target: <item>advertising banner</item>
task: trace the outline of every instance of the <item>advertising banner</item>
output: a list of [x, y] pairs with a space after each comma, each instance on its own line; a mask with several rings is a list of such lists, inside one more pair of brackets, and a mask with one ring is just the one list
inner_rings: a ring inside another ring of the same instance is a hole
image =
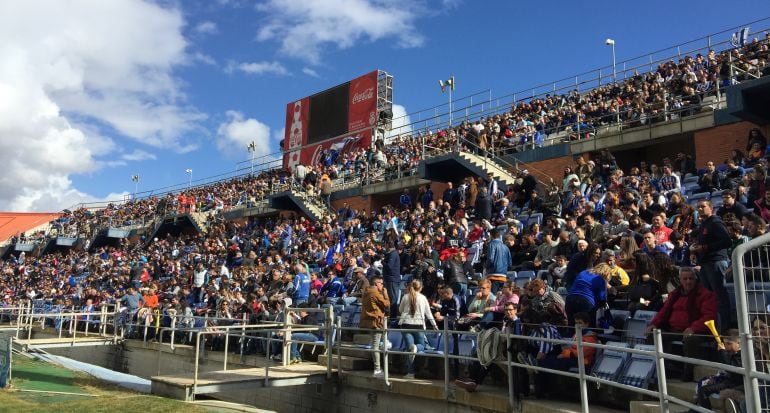
[[307, 132], [309, 116], [309, 99], [307, 97], [291, 103], [287, 104], [284, 146], [284, 168], [292, 169], [300, 162], [301, 148], [307, 142]]
[[373, 72], [350, 81], [349, 98], [348, 131], [354, 131], [375, 126], [377, 113], [377, 70]]

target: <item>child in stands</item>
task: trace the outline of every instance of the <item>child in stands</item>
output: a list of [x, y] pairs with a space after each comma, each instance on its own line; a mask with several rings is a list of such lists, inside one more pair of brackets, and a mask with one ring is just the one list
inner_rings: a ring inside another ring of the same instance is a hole
[[[715, 375], [705, 377], [699, 380], [697, 386], [697, 391], [695, 403], [699, 406], [711, 409], [710, 396], [721, 392], [728, 389], [739, 390], [743, 387], [743, 378], [742, 374], [729, 372], [721, 372]], [[742, 367], [741, 353], [741, 346], [737, 329], [731, 329], [726, 336], [723, 337], [723, 343], [718, 344], [720, 361], [725, 364], [737, 367]]]
[[[563, 348], [559, 354], [550, 354], [540, 360], [538, 364], [540, 367], [557, 370], [566, 371], [578, 366], [578, 350], [576, 342], [577, 334], [571, 340], [576, 343], [568, 348]], [[582, 332], [582, 342], [596, 344], [598, 341], [596, 334], [588, 328], [591, 322], [590, 314], [585, 312], [579, 312], [574, 314], [574, 319], [575, 329], [580, 328]], [[552, 376], [543, 372], [539, 372], [535, 377], [535, 384], [536, 394], [538, 398], [544, 397], [547, 389], [549, 380]], [[596, 348], [587, 346], [582, 348], [583, 356], [583, 361], [587, 371], [592, 364], [593, 364]]]

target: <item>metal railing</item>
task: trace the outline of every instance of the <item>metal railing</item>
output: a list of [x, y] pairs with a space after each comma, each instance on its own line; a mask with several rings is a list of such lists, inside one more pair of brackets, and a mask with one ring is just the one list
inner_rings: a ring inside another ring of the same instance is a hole
[[[661, 412], [668, 412], [671, 403], [700, 412], [713, 412], [708, 409], [668, 394], [666, 378], [666, 361], [671, 361], [719, 369], [730, 373], [743, 374], [743, 369], [725, 364], [699, 359], [680, 356], [666, 353], [663, 348], [663, 332], [657, 329], [653, 330], [654, 351], [587, 342], [582, 341], [582, 330], [577, 328], [575, 340], [563, 339], [552, 339], [511, 334], [502, 334], [509, 350], [513, 340], [545, 342], [565, 346], [577, 346], [577, 373], [540, 367], [536, 365], [523, 364], [514, 360], [511, 351], [506, 351], [505, 359], [498, 359], [495, 363], [508, 370], [508, 400], [510, 412], [514, 410], [516, 402], [513, 386], [513, 367], [575, 379], [579, 382], [581, 410], [586, 413], [590, 412], [589, 403], [588, 384], [604, 385], [650, 397], [659, 401]], [[593, 376], [587, 370], [584, 360], [584, 349], [591, 348], [645, 356], [655, 360], [656, 390], [642, 388]], [[404, 332], [429, 334], [438, 332], [434, 330], [404, 329], [390, 328], [387, 322], [384, 330], [369, 330], [356, 327], [346, 327], [338, 326], [338, 339], [334, 347], [339, 357], [345, 349], [353, 349], [370, 353], [377, 351], [382, 354], [382, 364], [385, 383], [390, 386], [388, 363], [389, 355], [414, 356], [412, 352], [389, 349], [387, 343], [388, 332]], [[441, 332], [443, 351], [415, 353], [419, 357], [443, 359], [444, 396], [448, 401], [452, 394], [449, 376], [450, 372], [449, 365], [451, 360], [470, 362], [479, 362], [477, 355], [449, 354], [449, 341], [451, 335], [478, 335], [476, 332], [450, 330], [446, 321]], [[382, 333], [384, 343], [381, 350], [359, 346], [343, 345], [340, 339], [343, 331], [366, 333], [375, 332]], [[338, 374], [345, 374], [340, 361], [337, 367]]]
[[[265, 380], [270, 381], [270, 359], [272, 343], [280, 343], [282, 356], [280, 364], [286, 366], [289, 360], [289, 349], [292, 343], [325, 347], [327, 379], [332, 377], [335, 352], [337, 374], [345, 374], [342, 364], [343, 352], [350, 349], [371, 354], [379, 351], [382, 355], [383, 379], [390, 385], [390, 356], [415, 356], [415, 353], [389, 348], [388, 332], [433, 334], [441, 332], [441, 351], [416, 353], [416, 357], [442, 359], [443, 368], [443, 383], [445, 399], [450, 400], [452, 393], [450, 375], [450, 363], [454, 361], [469, 363], [479, 362], [474, 350], [471, 354], [450, 353], [449, 341], [456, 335], [478, 335], [473, 331], [450, 330], [446, 319], [440, 331], [390, 328], [387, 319], [383, 330], [373, 330], [343, 325], [335, 316], [332, 307], [319, 308], [285, 308], [283, 321], [251, 324], [245, 319], [206, 317], [210, 320], [226, 320], [233, 325], [204, 326], [199, 328], [179, 327], [175, 320], [184, 315], [173, 316], [171, 326], [159, 328], [155, 338], [163, 345], [166, 336], [173, 351], [174, 337], [182, 333], [195, 335], [194, 344], [193, 395], [199, 383], [199, 367], [203, 350], [202, 341], [207, 336], [218, 336], [224, 340], [223, 371], [227, 371], [231, 339], [239, 343], [241, 362], [244, 358], [244, 343], [248, 338], [265, 342]], [[770, 374], [759, 371], [754, 364], [752, 341], [761, 338], [766, 345], [770, 335], [753, 337], [751, 333], [742, 333], [744, 364], [743, 368], [664, 352], [662, 330], [653, 330], [654, 351], [584, 342], [582, 338], [583, 329], [576, 329], [574, 339], [552, 339], [503, 333], [507, 349], [511, 349], [513, 340], [544, 342], [565, 346], [575, 346], [577, 350], [577, 372], [550, 369], [515, 361], [512, 351], [506, 351], [504, 357], [496, 360], [496, 364], [508, 370], [508, 401], [510, 410], [516, 405], [513, 383], [513, 367], [575, 379], [579, 382], [581, 410], [589, 413], [589, 383], [617, 388], [658, 400], [661, 412], [668, 412], [671, 403], [701, 412], [712, 411], [669, 394], [667, 390], [666, 361], [692, 364], [744, 375], [746, 383], [746, 400], [748, 411], [767, 411], [766, 400], [759, 389], [766, 389], [764, 383], [770, 380]], [[592, 376], [584, 363], [584, 351], [586, 347], [643, 356], [655, 360], [656, 383], [653, 390]], [[0, 309], [0, 314], [16, 314], [15, 325], [19, 331], [28, 330], [31, 338], [32, 325], [39, 320], [44, 327], [46, 319], [75, 320], [84, 316], [100, 315], [100, 335], [118, 339], [118, 331], [123, 328], [117, 322], [117, 311], [107, 311], [106, 306], [99, 313], [67, 311], [35, 313], [27, 303], [19, 307]], [[341, 341], [344, 333], [382, 333], [381, 348], [355, 345]], [[300, 325], [291, 323], [291, 312], [300, 311], [324, 313], [326, 317], [323, 325]], [[292, 340], [292, 332], [324, 331], [324, 340], [309, 342]], [[759, 246], [770, 249], [770, 233], [734, 253], [734, 257], [740, 257]], [[105, 327], [110, 324], [109, 317], [113, 317], [115, 331], [109, 336]], [[738, 295], [739, 314], [743, 305], [745, 315], [749, 313], [744, 300]], [[763, 354], [755, 359], [759, 363], [767, 363], [768, 354]], [[162, 345], [158, 345], [158, 351], [159, 375]], [[70, 322], [70, 333], [74, 336], [77, 332]], [[736, 292], [742, 288], [736, 281]], [[134, 326], [147, 326], [146, 322]], [[749, 324], [744, 320], [743, 329]], [[147, 334], [143, 339], [147, 345]]]
[[744, 381], [746, 412], [770, 412], [770, 351], [770, 306], [770, 238], [770, 234], [764, 234], [736, 247], [731, 258], [739, 330], [741, 341], [741, 357], [745, 372]]

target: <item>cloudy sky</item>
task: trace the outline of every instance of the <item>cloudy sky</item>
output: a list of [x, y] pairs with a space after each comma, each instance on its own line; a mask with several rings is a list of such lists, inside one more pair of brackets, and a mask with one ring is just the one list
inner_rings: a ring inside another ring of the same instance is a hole
[[[121, 199], [135, 188], [130, 176], [140, 174], [139, 192], [186, 185], [190, 168], [193, 181], [231, 173], [249, 157], [245, 145], [255, 140], [259, 157], [270, 158], [283, 134], [286, 104], [379, 68], [394, 75], [397, 114], [409, 113], [411, 122], [419, 122], [436, 113], [446, 112], [446, 95], [442, 95], [437, 80], [457, 76], [456, 108], [492, 99], [493, 104], [510, 101], [514, 92], [519, 99], [534, 89], [543, 93], [559, 78], [558, 87], [567, 87], [578, 75], [581, 81], [598, 77], [600, 70], [605, 81], [611, 72], [611, 51], [603, 43], [608, 36], [616, 40], [618, 68], [644, 65], [649, 53], [762, 18], [767, 5], [760, 1], [743, 1], [740, 7], [724, 7], [723, 2], [707, 1], [693, 5], [654, 0], [641, 5], [622, 2], [555, 2], [551, 5], [536, 2], [449, 0], [282, 0], [142, 1], [138, 0], [42, 1], [0, 0], [0, 192], [0, 211], [57, 211], [84, 202]], [[770, 28], [770, 19], [752, 25], [752, 30]], [[705, 46], [706, 40], [679, 48], [685, 51]], [[675, 47], [654, 55], [658, 58], [678, 53]], [[730, 38], [724, 33], [713, 37], [713, 43]]]

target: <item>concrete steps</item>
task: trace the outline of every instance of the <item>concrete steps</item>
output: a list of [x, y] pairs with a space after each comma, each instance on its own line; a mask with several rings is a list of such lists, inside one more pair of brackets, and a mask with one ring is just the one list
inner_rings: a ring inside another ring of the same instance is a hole
[[302, 203], [305, 209], [311, 214], [313, 219], [318, 220], [322, 219], [326, 215], [330, 214], [332, 211], [325, 206], [319, 198], [313, 198], [309, 197], [306, 193], [292, 189], [291, 193], [297, 201]]
[[504, 167], [491, 159], [467, 152], [460, 152], [459, 156], [465, 159], [474, 165], [487, 172], [487, 173], [491, 172], [496, 179], [503, 181], [508, 185], [512, 185], [515, 181], [515, 176]]
[[[552, 400], [526, 399], [521, 401], [521, 413], [581, 413], [582, 411], [580, 403], [575, 402]], [[614, 409], [589, 403], [590, 413], [615, 413], [626, 412], [627, 410]]]
[[[342, 370], [373, 370], [373, 363], [371, 358], [363, 358], [343, 355], [341, 356], [334, 354], [332, 357], [332, 364], [333, 368], [337, 368], [341, 364]], [[318, 364], [326, 365], [328, 355], [324, 354], [318, 356]]]
[[[629, 407], [629, 413], [660, 413], [660, 407], [659, 402], [655, 401], [631, 401]], [[682, 406], [671, 404], [669, 404], [669, 412], [674, 413], [683, 413], [688, 411], [688, 409]]]

